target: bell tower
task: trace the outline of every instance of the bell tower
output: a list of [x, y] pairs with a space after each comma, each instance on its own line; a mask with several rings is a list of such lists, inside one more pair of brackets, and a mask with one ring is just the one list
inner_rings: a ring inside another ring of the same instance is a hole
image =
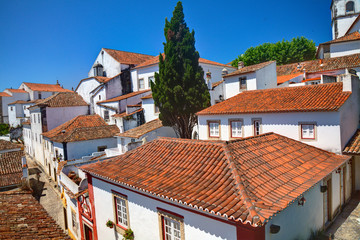
[[335, 39], [344, 36], [352, 24], [358, 16], [360, 12], [360, 0], [332, 0], [330, 10], [331, 8], [332, 30], [332, 38]]

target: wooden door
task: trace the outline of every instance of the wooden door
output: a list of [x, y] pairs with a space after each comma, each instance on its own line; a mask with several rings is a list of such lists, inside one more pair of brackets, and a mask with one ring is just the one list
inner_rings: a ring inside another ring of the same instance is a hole
[[92, 229], [85, 224], [84, 225], [84, 234], [85, 240], [93, 240], [93, 234]]

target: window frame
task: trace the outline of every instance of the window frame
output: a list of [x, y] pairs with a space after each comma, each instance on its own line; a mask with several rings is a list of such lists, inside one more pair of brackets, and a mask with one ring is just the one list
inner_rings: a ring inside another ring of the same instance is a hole
[[[145, 88], [145, 83], [144, 78], [139, 78], [138, 81], [138, 90], [144, 90]], [[140, 87], [140, 82], [142, 81], [143, 88]]]
[[[127, 229], [130, 229], [129, 207], [128, 204], [128, 196], [113, 190], [111, 190], [112, 194], [113, 204], [114, 212], [114, 216], [115, 230], [121, 234], [124, 234]], [[125, 224], [118, 223], [118, 210], [117, 203], [116, 199], [119, 199], [124, 200], [125, 204], [126, 212], [126, 216], [127, 226], [123, 225]]]
[[157, 207], [158, 214], [159, 230], [160, 236], [160, 240], [165, 240], [165, 218], [169, 219], [170, 221], [174, 221], [179, 223], [180, 227], [180, 240], [184, 240], [185, 239], [184, 226], [184, 218], [183, 216], [173, 212]]
[[[353, 1], [347, 1], [345, 5], [345, 12], [346, 14], [350, 13], [354, 13], [355, 11], [355, 2]], [[352, 10], [348, 10], [348, 4], [352, 4]]]
[[[77, 220], [78, 219], [77, 216], [76, 211], [71, 207], [70, 206], [71, 218], [71, 225], [73, 232], [77, 237], [78, 233], [78, 228], [79, 224]], [[74, 221], [75, 218], [75, 223]]]
[[[244, 134], [244, 123], [243, 119], [229, 119], [229, 128], [230, 134], [229, 132], [230, 138], [236, 139], [241, 138], [243, 138]], [[232, 129], [233, 131], [232, 124], [234, 122], [240, 122], [241, 124], [241, 133], [240, 135], [242, 136], [233, 136], [233, 132]]]
[[[153, 76], [149, 76], [148, 79], [148, 88], [151, 88], [151, 83], [150, 83], [152, 80], [155, 80], [155, 77]], [[155, 81], [153, 81], [153, 82], [154, 82]]]
[[[300, 140], [316, 140], [317, 138], [317, 126], [316, 122], [299, 122]], [[313, 125], [313, 136], [312, 138], [304, 137], [303, 134], [303, 125]]]
[[[263, 133], [262, 126], [262, 119], [260, 118], [252, 118], [252, 132], [253, 136], [258, 136], [262, 134]], [[259, 122], [259, 134], [256, 134], [255, 122]]]
[[[239, 80], [239, 90], [242, 91], [247, 90], [247, 78], [246, 76], [243, 76], [238, 78]], [[245, 84], [242, 84], [241, 81], [244, 80], [245, 82]]]
[[107, 122], [110, 121], [110, 114], [109, 110], [104, 110], [103, 112], [104, 116], [104, 120]]
[[159, 114], [160, 112], [160, 111], [159, 107], [154, 104], [154, 114]]
[[[219, 120], [209, 120], [207, 121], [208, 137], [210, 139], [219, 139], [221, 136], [221, 121]], [[218, 125], [218, 132], [219, 132], [218, 136], [213, 136], [211, 135], [211, 131], [210, 124], [212, 123], [217, 123]]]

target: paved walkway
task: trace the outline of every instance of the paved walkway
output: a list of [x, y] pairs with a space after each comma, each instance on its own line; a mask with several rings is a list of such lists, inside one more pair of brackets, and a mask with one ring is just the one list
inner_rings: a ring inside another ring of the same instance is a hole
[[358, 192], [349, 202], [344, 209], [329, 228], [326, 232], [328, 236], [332, 236], [332, 239], [341, 240], [360, 240], [360, 192]]
[[[33, 195], [40, 203], [45, 209], [48, 213], [58, 224], [61, 228], [65, 229], [64, 222], [63, 210], [63, 206], [60, 198], [60, 194], [58, 190], [56, 190], [54, 186], [57, 184], [51, 180], [50, 182], [46, 174], [42, 172], [41, 168], [31, 159], [27, 156], [27, 160], [29, 172], [29, 181], [30, 185], [33, 190]], [[38, 181], [37, 173], [40, 176]]]

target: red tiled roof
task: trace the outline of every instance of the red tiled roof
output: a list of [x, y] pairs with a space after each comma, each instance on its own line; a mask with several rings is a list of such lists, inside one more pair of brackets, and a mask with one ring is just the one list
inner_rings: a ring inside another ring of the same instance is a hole
[[65, 89], [60, 86], [61, 85], [55, 84], [49, 84], [31, 83], [25, 82], [23, 83], [33, 91], [53, 92], [72, 92], [71, 90]]
[[143, 111], [143, 108], [139, 108], [141, 109], [138, 109], [130, 113], [122, 112], [124, 113], [115, 114], [111, 116], [118, 118], [122, 118], [133, 115], [133, 114]]
[[277, 77], [277, 83], [278, 85], [286, 82], [301, 75], [304, 75], [301, 73], [297, 73], [293, 74], [280, 76]]
[[114, 137], [120, 130], [114, 125], [107, 125], [105, 121], [98, 115], [80, 115], [69, 121], [49, 131], [42, 134], [43, 136], [48, 138], [52, 141], [57, 142], [67, 142], [82, 141], [96, 139], [107, 138]]
[[157, 119], [155, 119], [137, 127], [126, 131], [127, 132], [117, 134], [117, 136], [123, 137], [134, 138], [138, 138], [144, 135], [145, 134], [155, 130], [161, 127], [163, 127], [161, 120]]
[[[298, 63], [295, 63], [277, 66], [277, 76], [288, 75], [298, 73], [303, 73], [305, 69], [306, 73], [312, 73], [316, 72], [325, 71], [336, 70], [348, 68], [360, 67], [360, 54], [354, 54], [352, 55], [323, 59], [312, 60]], [[298, 67], [299, 64], [299, 69]]]
[[348, 142], [343, 151], [344, 154], [360, 154], [360, 129], [358, 129], [353, 136], [349, 142]]
[[152, 99], [152, 93], [150, 94], [145, 96], [140, 99]]
[[9, 92], [18, 93], [27, 93], [25, 90], [21, 89], [5, 89], [8, 90]]
[[267, 61], [269, 62], [265, 62], [253, 65], [242, 67], [242, 68], [235, 71], [224, 76], [224, 78], [237, 75], [253, 72], [254, 72], [271, 64], [277, 62], [275, 61]]
[[4, 92], [0, 92], [0, 97], [10, 97], [12, 96]]
[[9, 141], [3, 140], [0, 139], [0, 151], [14, 149], [20, 148], [19, 149], [24, 145], [19, 144], [16, 144]]
[[321, 77], [317, 77], [315, 78], [311, 78], [302, 80], [302, 82], [307, 82], [312, 81], [321, 80]]
[[31, 107], [29, 108], [32, 108], [36, 106], [59, 107], [63, 107], [84, 106], [88, 106], [88, 105], [83, 99], [81, 96], [74, 92], [59, 92], [45, 99], [38, 101], [38, 103]]
[[130, 93], [123, 95], [117, 97], [102, 101], [97, 102], [97, 104], [112, 102], [115, 102], [123, 100], [129, 98], [136, 96], [140, 94], [145, 93], [151, 91], [151, 89], [145, 89], [147, 90], [143, 90]]
[[306, 86], [279, 88], [261, 90], [245, 91], [237, 95], [222, 102], [205, 109], [196, 114], [201, 115], [236, 114], [243, 113], [258, 113], [281, 112], [300, 112], [323, 111], [337, 111], [345, 102], [351, 94], [351, 92], [343, 92], [343, 85], [340, 81], [339, 83], [332, 83]]
[[35, 99], [37, 100], [26, 101], [22, 100], [18, 100], [8, 104], [8, 105], [19, 104], [26, 104], [33, 103], [37, 103], [43, 100], [39, 99]]
[[8, 192], [0, 192], [0, 220], [1, 224], [0, 229], [0, 240], [17, 239], [24, 239], [28, 240], [37, 239], [70, 239], [57, 224], [47, 213], [43, 207], [31, 194], [31, 192], [10, 191]]
[[[159, 62], [159, 55], [157, 56], [152, 58], [135, 67], [135, 69], [149, 66], [160, 63]], [[199, 58], [199, 63], [215, 65], [230, 68], [234, 68], [233, 66], [225, 64], [223, 64], [209, 60], [201, 58]], [[166, 55], [162, 53], [163, 58]]]
[[[21, 157], [24, 156], [24, 152], [20, 150], [21, 151], [12, 151], [8, 152], [0, 153], [0, 188], [3, 187], [20, 184], [22, 181], [22, 166]], [[1, 201], [0, 204], [1, 206]]]
[[274, 133], [269, 133], [262, 135], [228, 142], [162, 138], [154, 140], [122, 155], [99, 162], [80, 167], [84, 171], [94, 176], [100, 176], [140, 192], [145, 192], [161, 199], [180, 205], [185, 205], [197, 211], [206, 212], [244, 223], [249, 223], [253, 226], [261, 226], [275, 214], [283, 210], [289, 205], [295, 202], [303, 194], [350, 158], [322, 150]]
[[358, 40], [360, 40], [360, 33], [356, 31], [356, 32], [351, 33], [343, 36], [343, 37], [338, 38], [324, 43], [321, 43], [319, 46], [321, 45], [333, 43], [344, 42]]
[[117, 61], [123, 64], [132, 65], [130, 64], [137, 65], [144, 62], [145, 61], [154, 57], [155, 56], [149, 55], [136, 53], [123, 51], [104, 48], [103, 48], [105, 51]]
[[22, 122], [22, 125], [31, 125], [31, 124], [30, 120], [25, 120], [27, 121]]
[[218, 86], [225, 81], [223, 80], [216, 82], [212, 84], [212, 89], [213, 89]]

